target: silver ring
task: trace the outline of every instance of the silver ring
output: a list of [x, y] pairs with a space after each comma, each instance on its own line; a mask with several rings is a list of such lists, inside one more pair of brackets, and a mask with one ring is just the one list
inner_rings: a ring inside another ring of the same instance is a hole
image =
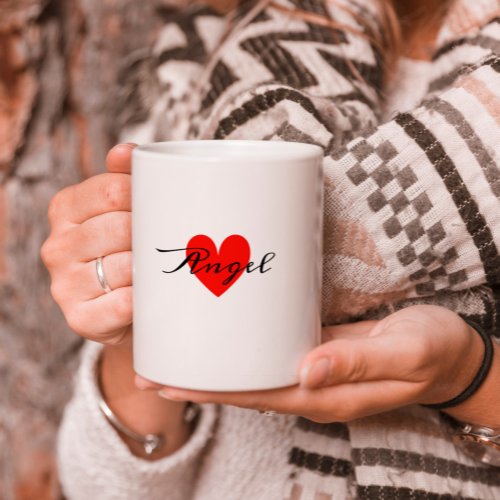
[[107, 293], [108, 293], [112, 291], [112, 290], [106, 278], [104, 273], [103, 262], [103, 257], [98, 257], [96, 260], [96, 271], [98, 280], [100, 285], [106, 294]]
[[276, 411], [272, 410], [259, 410], [259, 414], [269, 417], [272, 417], [276, 415], [277, 413]]

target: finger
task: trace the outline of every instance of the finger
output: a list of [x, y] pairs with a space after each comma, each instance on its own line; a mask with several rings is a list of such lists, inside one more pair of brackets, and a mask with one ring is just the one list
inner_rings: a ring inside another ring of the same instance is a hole
[[[125, 251], [111, 254], [104, 257], [102, 261], [104, 275], [111, 290], [115, 290], [119, 288], [132, 286], [132, 255], [131, 251]], [[86, 298], [97, 298], [105, 293], [98, 280], [97, 273], [96, 261], [92, 261], [84, 264], [86, 275], [85, 275], [89, 285], [88, 288], [90, 295]]]
[[164, 386], [160, 392], [163, 397], [177, 401], [192, 401], [200, 403], [211, 403], [222, 404], [261, 411], [272, 410], [282, 414], [300, 415], [321, 423], [334, 422], [344, 422], [387, 411], [418, 402], [421, 389], [417, 384], [398, 381], [374, 381], [349, 384], [310, 390], [294, 386], [276, 390], [262, 391], [232, 392], [193, 391]]
[[345, 339], [334, 340], [321, 345], [307, 355], [301, 366], [300, 377], [302, 387], [311, 388], [334, 384], [376, 380], [405, 380], [410, 374], [418, 369], [418, 364], [422, 358], [421, 351], [425, 346], [420, 343], [422, 337], [401, 335], [400, 339], [394, 336], [381, 336], [355, 339], [351, 340]]
[[303, 390], [307, 395], [307, 405], [304, 416], [320, 423], [335, 422], [347, 422], [372, 415], [378, 414], [413, 404], [418, 403], [423, 387], [417, 383], [393, 380], [386, 381], [371, 381], [333, 386], [312, 390]]
[[131, 170], [131, 165], [132, 151], [138, 145], [131, 143], [123, 143], [115, 146], [108, 152], [106, 159], [106, 166], [108, 171], [114, 173], [119, 173], [130, 174]]
[[[177, 397], [187, 400], [191, 397], [200, 400], [200, 402], [216, 400], [222, 404], [230, 404], [239, 401], [240, 395], [243, 394], [246, 401], [250, 401], [250, 398], [255, 397], [257, 393], [250, 391], [242, 393], [199, 391], [190, 391], [164, 386], [165, 395], [169, 395], [173, 398]], [[377, 321], [364, 321], [353, 324], [351, 329], [347, 329], [343, 326], [323, 327], [323, 339], [328, 340], [335, 338], [350, 338], [353, 336], [361, 336], [366, 337], [370, 332]], [[148, 389], [157, 389], [162, 386], [150, 381], [136, 374], [136, 384], [139, 388]], [[272, 400], [276, 400], [278, 393], [274, 392], [265, 392]], [[264, 391], [258, 391], [259, 395]]]
[[78, 334], [85, 337], [96, 341], [105, 343], [111, 340], [116, 340], [117, 332], [121, 331], [125, 335], [128, 327], [132, 324], [133, 313], [132, 300], [132, 287], [122, 287], [94, 299], [80, 303], [72, 309], [71, 314], [66, 318], [70, 327]]
[[130, 175], [105, 173], [91, 177], [80, 183], [66, 188], [59, 192], [52, 200], [49, 207], [49, 218], [53, 228], [63, 223], [78, 224], [98, 215], [114, 211], [131, 211], [131, 180]]
[[368, 337], [374, 327], [379, 321], [374, 320], [367, 321], [362, 321], [345, 325], [327, 326], [322, 328], [322, 342], [326, 342], [335, 339], [343, 339], [341, 338], [351, 339], [363, 337]]
[[[79, 263], [71, 268], [66, 270], [63, 285], [67, 293], [76, 299], [83, 300], [90, 300], [98, 297], [104, 294], [105, 292], [100, 283], [97, 274], [97, 259], [89, 262]], [[132, 253], [129, 251], [110, 254], [104, 257], [102, 261], [104, 273], [107, 282], [112, 290], [132, 285]]]
[[230, 405], [245, 408], [249, 408], [261, 411], [272, 410], [282, 413], [286, 413], [297, 407], [302, 407], [296, 400], [299, 392], [297, 385], [278, 389], [255, 391], [230, 391], [226, 392], [208, 391], [196, 391], [167, 386], [164, 386], [159, 393], [165, 398], [180, 401], [191, 401], [199, 403], [214, 403]]
[[137, 374], [135, 376], [135, 385], [138, 389], [143, 390], [153, 390], [151, 389], [157, 390], [162, 388], [162, 385], [149, 380]]
[[82, 262], [92, 262], [98, 257], [131, 250], [131, 212], [109, 212], [89, 219], [83, 223], [72, 228], [60, 238], [59, 251], [62, 254], [60, 258], [68, 258]]

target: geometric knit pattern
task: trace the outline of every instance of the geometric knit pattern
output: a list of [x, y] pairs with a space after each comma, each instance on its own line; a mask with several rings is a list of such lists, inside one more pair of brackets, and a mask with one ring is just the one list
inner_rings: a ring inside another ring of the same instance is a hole
[[[379, 126], [383, 94], [383, 66], [375, 48], [361, 36], [308, 23], [263, 3], [256, 12], [254, 3], [246, 1], [232, 25], [205, 6], [180, 15], [180, 20], [166, 26], [154, 52], [158, 67], [157, 76], [166, 92], [160, 93], [146, 129], [154, 130], [154, 140], [197, 138], [287, 140], [314, 143], [324, 147], [325, 200], [324, 215], [323, 324], [333, 324], [370, 315], [375, 310], [416, 296], [429, 303], [437, 293], [472, 289], [481, 285], [495, 288], [500, 268], [497, 244], [500, 239], [500, 171], [498, 167], [500, 76], [498, 72], [500, 51], [500, 17], [495, 18], [495, 2], [483, 2], [482, 9], [490, 14], [486, 22], [459, 39], [443, 40], [435, 55], [427, 99], [416, 109]], [[354, 17], [330, 4], [329, 9], [322, 0], [300, 2], [300, 9], [331, 18], [353, 29], [361, 29]], [[371, 2], [347, 2], [375, 27], [377, 20]], [[282, 0], [273, 4], [292, 10], [298, 3]]]
[[[299, 141], [320, 145], [324, 151], [324, 184], [323, 324], [383, 317], [400, 308], [419, 303], [443, 305], [481, 324], [494, 335], [500, 336], [500, 5], [497, 0], [458, 0], [442, 27], [429, 72], [427, 96], [417, 108], [382, 122], [385, 83], [383, 62], [376, 48], [363, 36], [357, 16], [361, 15], [375, 33], [379, 28], [374, 1], [275, 0], [258, 2], [244, 1], [230, 20], [205, 6], [193, 6], [168, 18], [150, 55], [128, 73], [123, 87], [134, 113], [123, 117], [126, 140], [146, 141], [184, 139], [254, 139]], [[61, 435], [63, 482], [75, 498], [126, 498], [127, 484], [137, 498], [264, 500], [401, 499], [500, 499], [500, 472], [466, 457], [449, 439], [448, 422], [438, 412], [422, 407], [410, 407], [344, 424], [318, 424], [303, 418], [276, 416], [272, 424], [248, 411], [220, 407], [219, 419], [203, 437], [205, 446], [173, 455], [168, 463], [140, 473], [130, 467], [121, 469], [100, 443], [101, 439], [111, 440], [112, 429], [100, 424], [91, 391], [88, 355], [74, 400], [68, 408]], [[91, 462], [102, 463], [98, 477], [112, 473], [121, 495], [94, 489], [77, 463]], [[312, 14], [330, 18], [347, 29], [338, 29], [312, 24], [288, 13], [297, 7]], [[275, 465], [261, 465], [267, 454], [278, 453], [281, 467], [267, 483], [263, 478]], [[284, 437], [266, 449], [274, 433], [261, 443], [257, 437], [273, 424]], [[78, 443], [78, 461], [72, 441], [80, 424], [89, 430], [86, 440]], [[126, 464], [126, 451], [115, 444], [114, 453]], [[228, 449], [235, 456], [226, 467]], [[252, 470], [261, 470], [260, 475], [250, 478]]]

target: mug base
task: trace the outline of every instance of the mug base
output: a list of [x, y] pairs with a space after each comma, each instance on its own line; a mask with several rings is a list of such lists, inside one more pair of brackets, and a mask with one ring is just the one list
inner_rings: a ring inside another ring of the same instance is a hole
[[177, 380], [161, 379], [157, 377], [152, 378], [136, 370], [137, 374], [146, 379], [157, 384], [179, 389], [186, 390], [213, 392], [245, 392], [271, 390], [289, 387], [296, 385], [299, 383], [298, 379], [277, 382], [261, 383], [256, 383], [252, 384], [251, 382], [238, 384], [217, 384], [203, 383], [199, 384], [181, 383]]

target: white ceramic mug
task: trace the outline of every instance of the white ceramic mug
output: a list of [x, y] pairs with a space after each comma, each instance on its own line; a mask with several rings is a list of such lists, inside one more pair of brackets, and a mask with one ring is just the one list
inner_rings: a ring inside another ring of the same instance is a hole
[[150, 144], [137, 147], [133, 153], [132, 184], [134, 323], [134, 366], [137, 373], [160, 384], [193, 389], [225, 391], [270, 389], [295, 384], [298, 380], [298, 367], [305, 354], [319, 344], [321, 334], [320, 301], [322, 242], [322, 149], [313, 145], [272, 141], [182, 141]]

